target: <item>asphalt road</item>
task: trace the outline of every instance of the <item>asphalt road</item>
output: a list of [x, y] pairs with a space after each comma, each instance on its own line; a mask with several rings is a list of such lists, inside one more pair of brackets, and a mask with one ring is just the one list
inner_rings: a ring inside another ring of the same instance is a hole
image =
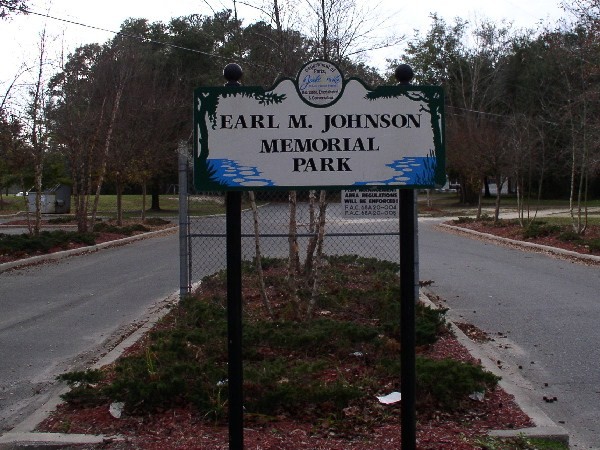
[[142, 316], [151, 306], [179, 289], [178, 236], [173, 234], [165, 237], [142, 240], [132, 244], [16, 270], [0, 273], [0, 417], [0, 431], [5, 431], [43, 402], [48, 397], [48, 387], [58, 374], [79, 367], [89, 361], [101, 351], [106, 340], [117, 335]]
[[[535, 388], [531, 392], [532, 401], [571, 433], [573, 448], [600, 448], [600, 373], [599, 369], [600, 269], [542, 255], [503, 247], [437, 230], [434, 221], [422, 220], [419, 228], [420, 280], [433, 280], [432, 290], [447, 300], [453, 315], [496, 336], [503, 364], [517, 367]], [[178, 238], [175, 234], [141, 241], [137, 243], [0, 274], [0, 432], [7, 429], [47, 398], [49, 385], [57, 375], [86, 363], [101, 350], [104, 342], [144, 315], [148, 308], [178, 289]], [[370, 242], [342, 237], [331, 243], [328, 252], [347, 251], [348, 245], [356, 246], [354, 253], [392, 258], [397, 256], [397, 237], [387, 236]], [[395, 230], [389, 221], [354, 220], [347, 223], [357, 230], [387, 232]], [[338, 232], [345, 228], [342, 222], [328, 228], [330, 232]], [[285, 242], [273, 248], [273, 252], [285, 254]], [[557, 397], [557, 402], [545, 403], [542, 396]], [[212, 226], [204, 221], [199, 228], [207, 230]]]
[[[512, 249], [487, 242], [436, 230], [436, 221], [420, 221], [420, 280], [433, 280], [432, 290], [446, 300], [455, 317], [477, 326], [494, 337], [502, 358], [501, 365], [515, 367], [532, 385], [531, 400], [558, 424], [566, 428], [570, 435], [572, 448], [581, 449], [600, 448], [600, 267], [587, 265], [542, 254]], [[556, 402], [546, 403], [544, 396], [557, 398]]]

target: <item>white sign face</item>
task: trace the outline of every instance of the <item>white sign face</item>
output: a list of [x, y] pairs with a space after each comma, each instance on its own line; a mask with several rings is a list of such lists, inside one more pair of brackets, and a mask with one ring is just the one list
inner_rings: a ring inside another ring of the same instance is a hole
[[[350, 79], [338, 90], [329, 78], [336, 80], [338, 72], [323, 62], [314, 62], [306, 65], [297, 80], [285, 79], [268, 91], [258, 87], [228, 87], [198, 88], [195, 93], [195, 185], [200, 190], [265, 190], [283, 188], [297, 189], [318, 187], [322, 189], [360, 188], [368, 186], [409, 187], [429, 187], [445, 181], [443, 144], [443, 94], [440, 87], [384, 86], [369, 90], [359, 79]], [[325, 85], [318, 88], [316, 78], [306, 79], [313, 70], [325, 70], [328, 74]], [[307, 89], [303, 91], [300, 80], [306, 80]], [[321, 94], [312, 94], [313, 90], [320, 90]]]
[[396, 189], [392, 190], [384, 189], [378, 190], [342, 190], [341, 201], [344, 211], [344, 216], [356, 218], [366, 217], [387, 218], [395, 218], [399, 217], [399, 191]]

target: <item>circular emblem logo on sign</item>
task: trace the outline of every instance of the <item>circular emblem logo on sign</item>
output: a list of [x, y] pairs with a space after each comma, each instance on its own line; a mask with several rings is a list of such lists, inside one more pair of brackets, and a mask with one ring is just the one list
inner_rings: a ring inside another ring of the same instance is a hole
[[313, 106], [322, 107], [328, 106], [336, 102], [341, 95], [344, 88], [343, 77], [339, 69], [333, 64], [329, 62], [320, 60], [316, 60], [308, 63], [302, 67], [298, 74], [297, 87], [300, 96], [308, 103]]

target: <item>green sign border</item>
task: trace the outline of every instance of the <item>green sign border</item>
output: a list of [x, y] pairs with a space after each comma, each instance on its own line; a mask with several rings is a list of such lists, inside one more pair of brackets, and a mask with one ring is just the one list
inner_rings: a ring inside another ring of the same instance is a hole
[[[366, 98], [370, 100], [381, 98], [404, 97], [417, 101], [425, 101], [429, 107], [434, 139], [436, 165], [432, 184], [395, 185], [349, 185], [323, 186], [315, 185], [293, 186], [232, 186], [221, 183], [214, 179], [208, 168], [207, 161], [209, 152], [207, 135], [209, 131], [207, 123], [216, 116], [219, 99], [236, 96], [253, 98], [261, 104], [275, 104], [284, 101], [282, 97], [273, 92], [281, 82], [288, 80], [297, 85], [297, 79], [282, 78], [269, 88], [258, 86], [239, 86], [199, 87], [194, 90], [194, 128], [193, 132], [194, 146], [194, 187], [200, 191], [270, 191], [293, 190], [333, 190], [350, 189], [367, 190], [375, 187], [393, 189], [427, 189], [442, 185], [446, 182], [445, 161], [445, 121], [443, 88], [439, 86], [387, 85], [372, 88], [359, 78], [352, 77], [343, 81], [342, 94], [351, 80], [359, 81], [368, 92]], [[311, 105], [299, 95], [300, 100], [312, 107], [319, 108], [324, 107]], [[199, 142], [198, 128], [200, 128], [203, 139]]]

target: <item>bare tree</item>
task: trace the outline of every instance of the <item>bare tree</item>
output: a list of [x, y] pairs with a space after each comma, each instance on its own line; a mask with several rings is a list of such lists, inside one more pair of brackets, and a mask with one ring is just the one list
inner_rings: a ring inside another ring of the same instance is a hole
[[253, 214], [253, 222], [255, 241], [255, 267], [256, 265], [260, 293], [262, 302], [270, 317], [274, 318], [273, 311], [268, 295], [262, 265], [262, 254], [260, 242], [259, 221], [258, 209], [255, 194], [253, 191], [249, 191], [249, 198]]
[[28, 129], [28, 137], [30, 145], [30, 150], [34, 168], [35, 206], [35, 218], [32, 231], [34, 235], [39, 235], [41, 224], [41, 215], [42, 207], [41, 203], [42, 189], [42, 180], [44, 157], [46, 149], [45, 116], [44, 118], [45, 107], [45, 84], [44, 73], [47, 55], [46, 50], [47, 41], [45, 27], [41, 32], [38, 45], [37, 76], [33, 87], [30, 92], [31, 97], [27, 115]]
[[536, 219], [543, 190], [543, 184], [546, 166], [546, 139], [544, 131], [544, 122], [522, 114], [513, 114], [509, 119], [509, 131], [508, 143], [510, 154], [512, 170], [516, 187], [518, 218], [521, 227], [528, 227]]
[[8, 18], [12, 15], [17, 14], [27, 14], [27, 0], [2, 0], [0, 3], [0, 19], [4, 19]]

